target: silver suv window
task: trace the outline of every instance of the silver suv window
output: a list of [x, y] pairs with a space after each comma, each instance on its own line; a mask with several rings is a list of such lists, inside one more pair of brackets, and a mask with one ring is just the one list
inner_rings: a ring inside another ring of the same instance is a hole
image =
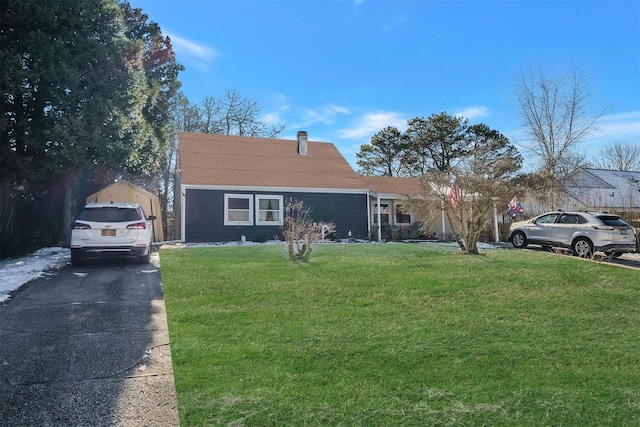
[[588, 223], [586, 219], [580, 215], [576, 214], [562, 214], [559, 219], [557, 223], [564, 224], [583, 224]]
[[610, 215], [597, 215], [596, 217], [601, 220], [604, 224], [608, 226], [619, 227], [629, 227], [629, 224], [621, 220], [618, 216]]
[[545, 215], [538, 218], [535, 222], [538, 224], [548, 224], [553, 223], [555, 222], [558, 215], [557, 213], [553, 213], [551, 214]]
[[130, 208], [102, 207], [104, 208], [98, 208], [84, 209], [78, 216], [78, 220], [93, 222], [127, 222], [136, 221], [142, 219], [140, 214], [136, 209]]

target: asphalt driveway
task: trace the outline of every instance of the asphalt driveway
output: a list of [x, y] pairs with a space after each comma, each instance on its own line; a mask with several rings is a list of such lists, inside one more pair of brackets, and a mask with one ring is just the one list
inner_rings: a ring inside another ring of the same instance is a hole
[[153, 265], [141, 265], [124, 261], [100, 261], [81, 267], [65, 266], [55, 274], [38, 279], [0, 308], [0, 426], [179, 426], [160, 269], [156, 252]]

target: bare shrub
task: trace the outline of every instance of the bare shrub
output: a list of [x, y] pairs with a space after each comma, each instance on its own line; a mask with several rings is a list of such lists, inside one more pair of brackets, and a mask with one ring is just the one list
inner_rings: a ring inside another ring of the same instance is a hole
[[312, 243], [327, 235], [335, 232], [335, 224], [322, 222], [314, 223], [310, 215], [312, 208], [305, 205], [304, 202], [294, 199], [290, 199], [285, 207], [285, 215], [283, 222], [282, 230], [287, 246], [289, 258], [294, 261], [306, 261], [310, 258], [312, 250]]

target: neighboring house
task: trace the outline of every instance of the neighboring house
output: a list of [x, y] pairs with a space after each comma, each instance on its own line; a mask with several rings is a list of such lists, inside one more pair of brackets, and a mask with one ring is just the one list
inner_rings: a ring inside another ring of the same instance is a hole
[[244, 238], [251, 241], [264, 241], [282, 237], [281, 228], [288, 200], [296, 199], [313, 209], [310, 215], [314, 221], [334, 222], [336, 229], [336, 238], [373, 239], [418, 237], [412, 214], [402, 214], [396, 201], [403, 194], [420, 194], [419, 178], [363, 177], [355, 172], [333, 144], [308, 141], [307, 132], [298, 132], [297, 140], [285, 140], [196, 133], [180, 133], [175, 205], [176, 223], [180, 225], [182, 242], [238, 241]]
[[86, 203], [97, 202], [121, 202], [136, 203], [140, 204], [146, 215], [157, 217], [152, 222], [154, 229], [154, 242], [164, 242], [164, 232], [162, 218], [162, 214], [158, 197], [152, 193], [123, 179], [90, 195], [86, 199]]
[[578, 168], [563, 179], [563, 188], [565, 197], [563, 201], [566, 210], [586, 210], [620, 212], [640, 209], [640, 171], [622, 171], [586, 168]]

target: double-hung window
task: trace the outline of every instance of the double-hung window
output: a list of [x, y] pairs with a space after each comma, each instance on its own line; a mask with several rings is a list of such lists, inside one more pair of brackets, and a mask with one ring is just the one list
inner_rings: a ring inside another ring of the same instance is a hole
[[275, 195], [256, 195], [257, 214], [256, 225], [283, 225], [283, 197]]
[[[282, 226], [283, 222], [283, 196], [273, 195], [234, 194], [224, 194], [224, 225], [245, 225], [249, 226], [256, 225]], [[255, 200], [255, 210], [254, 207], [254, 198]]]
[[224, 225], [253, 225], [253, 195], [237, 194], [224, 194]]

